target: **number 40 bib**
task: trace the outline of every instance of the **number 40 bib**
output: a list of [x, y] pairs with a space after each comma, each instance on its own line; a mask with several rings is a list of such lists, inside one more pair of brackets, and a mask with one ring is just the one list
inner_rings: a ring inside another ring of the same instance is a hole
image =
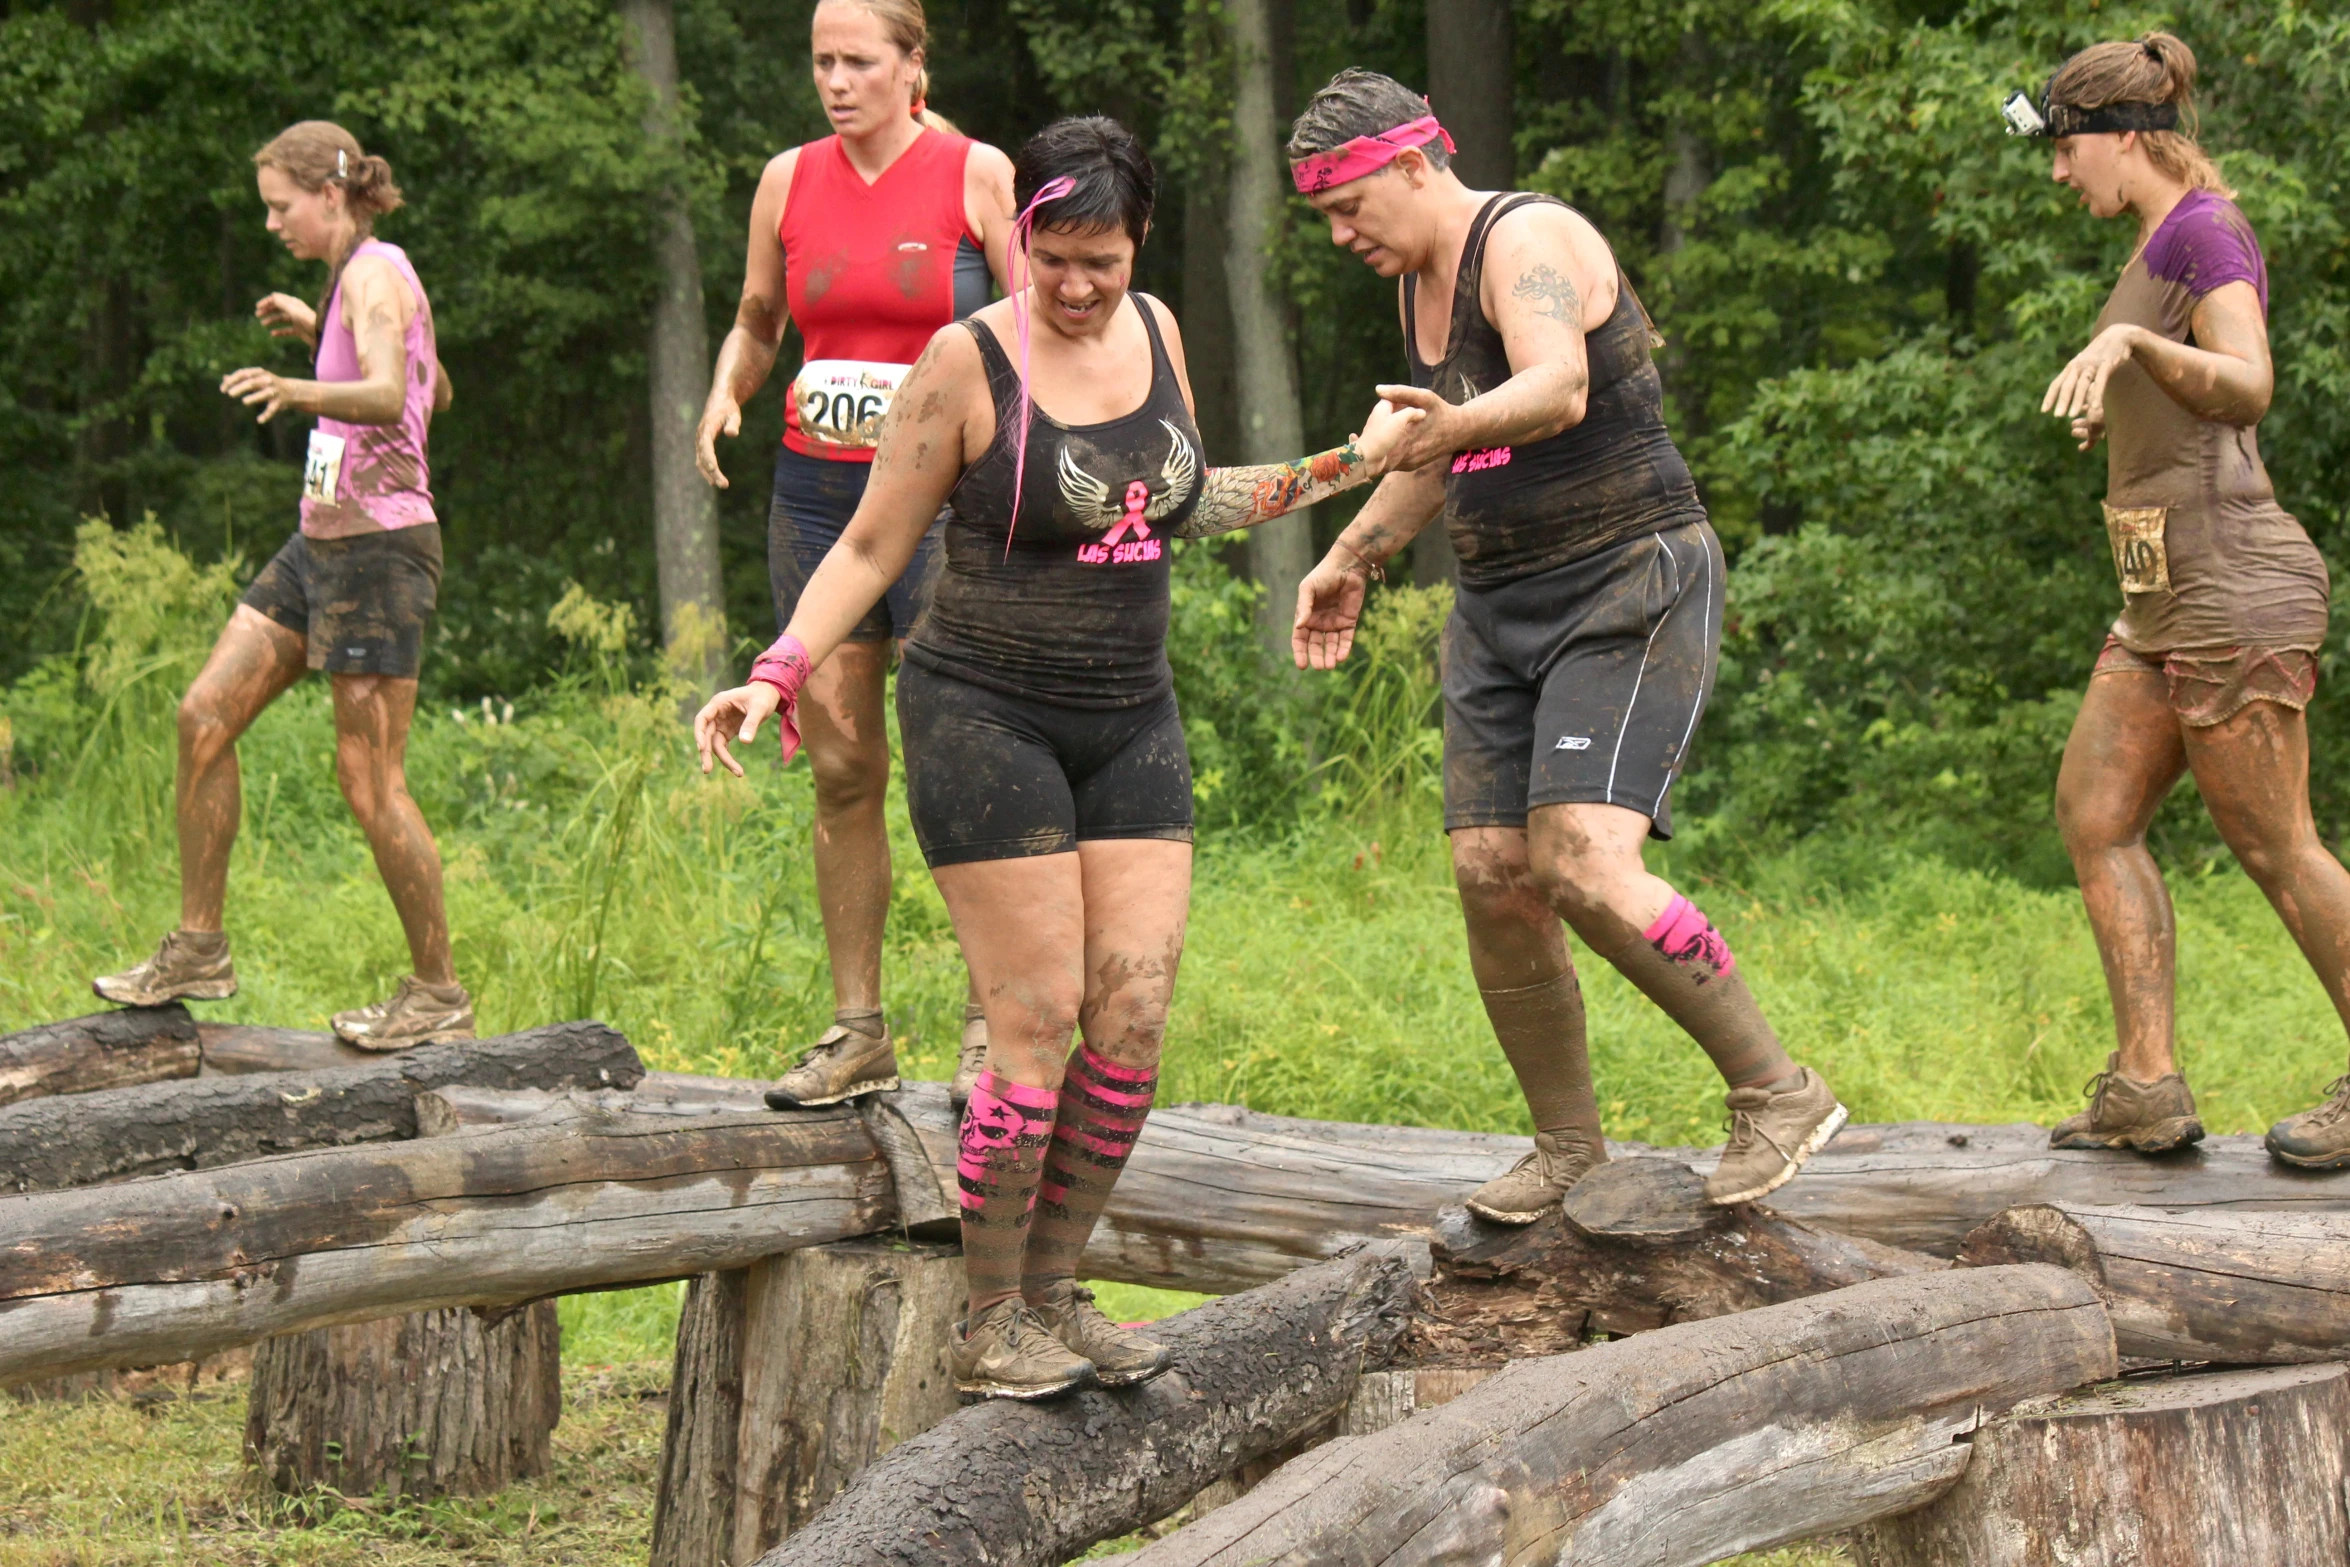
[[806, 363], [793, 382], [792, 391], [800, 431], [812, 444], [847, 449], [870, 449], [877, 445], [882, 422], [910, 365], [848, 360], [817, 360]]

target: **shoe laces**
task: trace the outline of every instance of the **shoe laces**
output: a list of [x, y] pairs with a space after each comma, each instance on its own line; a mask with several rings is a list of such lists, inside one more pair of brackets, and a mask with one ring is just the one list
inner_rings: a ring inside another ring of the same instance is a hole
[[1758, 1113], [1767, 1107], [1768, 1095], [1759, 1103], [1743, 1107], [1735, 1102], [1738, 1091], [1734, 1089], [1723, 1126], [1729, 1137], [1725, 1149], [1725, 1158], [1752, 1146], [1757, 1142], [1767, 1143], [1776, 1151], [1785, 1156], [1788, 1151], [1762, 1130], [1757, 1119]]
[[2346, 1074], [2330, 1083], [2326, 1090], [2327, 1100], [2310, 1113], [2307, 1124], [2312, 1128], [2330, 1126], [2350, 1116], [2350, 1074]]
[[2118, 1075], [2115, 1069], [2106, 1069], [2096, 1073], [2085, 1083], [2081, 1092], [2089, 1101], [2088, 1112], [2094, 1122], [2101, 1114], [2104, 1100], [2114, 1078]]

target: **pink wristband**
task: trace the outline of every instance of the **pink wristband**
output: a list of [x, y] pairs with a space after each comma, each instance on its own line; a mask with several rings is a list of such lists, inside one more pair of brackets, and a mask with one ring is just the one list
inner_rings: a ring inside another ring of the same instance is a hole
[[796, 637], [785, 632], [754, 663], [748, 681], [770, 685], [779, 693], [780, 699], [776, 714], [779, 727], [779, 743], [783, 762], [787, 764], [800, 748], [801, 736], [796, 720], [797, 700], [813, 669], [806, 648]]

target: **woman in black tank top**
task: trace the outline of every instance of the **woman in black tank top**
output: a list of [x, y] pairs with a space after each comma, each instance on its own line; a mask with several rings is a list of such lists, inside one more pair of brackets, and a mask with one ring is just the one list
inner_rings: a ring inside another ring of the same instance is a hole
[[[897, 690], [913, 820], [987, 1011], [990, 1056], [963, 1114], [959, 1175], [970, 1312], [952, 1349], [958, 1388], [983, 1395], [1045, 1398], [1086, 1383], [1137, 1383], [1165, 1369], [1166, 1350], [1109, 1322], [1074, 1281], [1075, 1265], [1147, 1114], [1186, 919], [1190, 878], [1191, 782], [1166, 659], [1171, 540], [1249, 527], [1372, 478], [1416, 416], [1381, 407], [1347, 446], [1282, 465], [1214, 470], [1204, 463], [1173, 316], [1127, 286], [1148, 221], [1156, 178], [1133, 136], [1106, 118], [1058, 121], [1027, 144], [1017, 162], [1014, 295], [935, 336], [892, 405], [863, 504], [804, 592], [788, 629], [742, 687], [718, 695], [695, 720], [705, 772], [776, 713], [789, 755], [797, 690], [895, 577], [941, 504], [950, 504], [946, 559], [931, 608], [908, 643]], [[895, 1085], [895, 1060], [849, 1056], [836, 1062], [840, 1096]]]

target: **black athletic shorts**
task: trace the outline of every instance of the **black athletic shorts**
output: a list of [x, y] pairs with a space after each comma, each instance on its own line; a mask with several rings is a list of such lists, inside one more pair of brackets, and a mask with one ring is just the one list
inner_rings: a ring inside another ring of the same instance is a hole
[[[861, 502], [871, 470], [870, 464], [813, 457], [779, 446], [768, 528], [770, 580], [779, 633], [785, 628], [810, 577], [839, 538]], [[848, 642], [875, 642], [908, 637], [927, 604], [932, 571], [939, 552], [944, 511], [921, 540], [905, 572], [847, 635]]]
[[1445, 827], [1523, 826], [1531, 807], [1564, 803], [1612, 803], [1649, 816], [1655, 838], [1670, 837], [1669, 790], [1684, 761], [1715, 677], [1724, 598], [1724, 560], [1711, 524], [1699, 521], [1633, 539], [1552, 569], [1485, 590], [1461, 587], [1444, 635]]
[[1172, 693], [1138, 706], [1104, 709], [1079, 708], [1004, 693], [945, 675], [909, 660], [900, 664], [896, 694], [910, 813], [918, 842], [930, 867], [1069, 852], [1082, 840], [1149, 839], [1190, 842], [1193, 836], [1192, 778], [1177, 706]]
[[420, 672], [424, 633], [434, 613], [443, 566], [441, 527], [435, 522], [392, 530], [316, 540], [296, 531], [245, 592], [241, 602], [305, 637], [308, 667], [317, 670], [415, 679]]

